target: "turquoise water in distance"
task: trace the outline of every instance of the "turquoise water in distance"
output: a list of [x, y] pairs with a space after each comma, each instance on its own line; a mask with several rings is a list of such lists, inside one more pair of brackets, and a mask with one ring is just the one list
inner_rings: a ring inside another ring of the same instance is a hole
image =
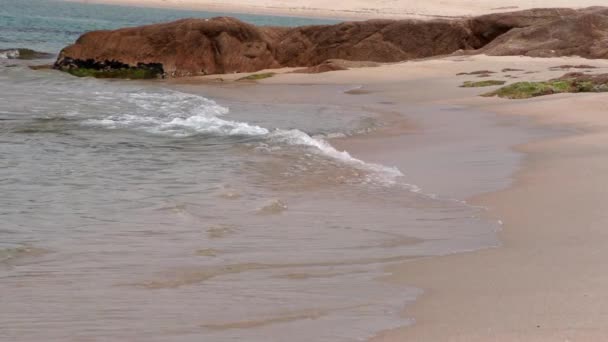
[[208, 18], [218, 16], [232, 16], [249, 23], [257, 25], [280, 26], [294, 26], [335, 23], [335, 21], [303, 18], [266, 16], [195, 11], [131, 7], [108, 5], [72, 3], [58, 0], [0, 0], [0, 49], [21, 48], [27, 48], [46, 52], [57, 53], [65, 46], [72, 43], [84, 32], [105, 29], [111, 29], [172, 21], [184, 18]]

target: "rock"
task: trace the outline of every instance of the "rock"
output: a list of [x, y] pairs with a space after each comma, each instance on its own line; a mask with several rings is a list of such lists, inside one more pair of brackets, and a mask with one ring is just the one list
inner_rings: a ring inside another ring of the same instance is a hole
[[277, 60], [283, 65], [293, 67], [318, 65], [329, 59], [341, 59], [357, 61], [392, 62], [451, 53], [459, 49], [472, 48], [476, 40], [470, 34], [469, 30], [463, 22], [459, 21], [370, 20], [359, 22], [347, 22], [335, 25], [315, 26], [296, 28], [286, 31], [275, 43]]
[[556, 70], [575, 69], [596, 69], [597, 67], [589, 65], [582, 64], [580, 65], [562, 65], [548, 68], [551, 70]]
[[78, 68], [88, 68], [100, 70], [135, 67], [153, 67], [171, 77], [196, 75], [252, 72], [267, 68], [276, 68], [281, 66], [275, 59], [271, 41], [263, 29], [242, 22], [234, 18], [221, 17], [212, 19], [186, 19], [168, 23], [121, 29], [112, 31], [95, 31], [84, 34], [72, 45], [62, 50], [55, 65], [59, 69], [66, 70]]
[[507, 81], [500, 80], [489, 80], [485, 81], [476, 81], [478, 82], [470, 81], [466, 81], [459, 87], [466, 88], [487, 87], [490, 86], [504, 85]]
[[374, 20], [292, 28], [274, 27], [257, 27], [229, 17], [220, 17], [209, 19], [186, 19], [168, 23], [108, 31], [95, 31], [84, 34], [75, 43], [62, 50], [54, 66], [63, 71], [78, 70], [72, 74], [103, 77], [103, 73], [119, 69], [129, 72], [114, 72], [113, 75], [136, 74], [143, 69], [145, 75], [152, 74], [173, 77], [197, 75], [249, 72], [282, 67], [305, 67], [301, 72], [321, 72], [346, 68], [340, 64], [325, 64], [327, 60], [367, 61], [384, 63], [451, 54], [521, 55], [543, 57], [580, 55], [589, 58], [608, 58], [608, 7], [592, 7], [580, 10], [564, 9], [537, 9], [495, 14], [455, 20]]
[[300, 69], [298, 69], [291, 72], [294, 73], [304, 73], [311, 74], [328, 72], [333, 71], [348, 70], [348, 68], [341, 66], [341, 65], [329, 62], [325, 62], [318, 65], [311, 67]]
[[351, 68], [376, 67], [380, 66], [381, 63], [369, 61], [352, 61], [341, 59], [330, 59], [318, 65], [306, 68], [298, 69], [291, 72], [294, 73], [322, 73], [332, 71], [336, 71], [347, 70]]
[[468, 26], [471, 30], [471, 34], [478, 40], [478, 44], [475, 48], [480, 48], [495, 40], [498, 37], [514, 29], [524, 28], [536, 25], [540, 26], [545, 25], [559, 18], [566, 16], [572, 16], [577, 14], [577, 10], [567, 9], [550, 9], [536, 9], [502, 13], [498, 13], [479, 16], [468, 20]]
[[461, 72], [456, 74], [457, 76], [468, 75], [487, 75], [496, 73], [496, 72], [489, 70], [476, 70], [478, 71], [467, 72]]
[[570, 72], [554, 80], [567, 80], [579, 84], [587, 83], [596, 86], [608, 85], [608, 74], [605, 73], [601, 74], [586, 74], [578, 72]]
[[519, 55], [537, 57], [578, 56], [588, 58], [608, 58], [608, 45], [606, 41], [608, 37], [608, 7], [593, 7], [577, 11], [565, 10], [562, 15], [554, 17], [549, 20], [545, 18], [538, 23], [533, 23], [525, 27], [515, 28], [497, 37], [486, 45], [473, 53], [484, 53], [490, 55]]
[[559, 78], [538, 82], [519, 82], [511, 84], [491, 92], [481, 95], [487, 97], [496, 96], [511, 99], [523, 99], [540, 96], [564, 93], [604, 92], [608, 92], [608, 74], [602, 74], [590, 75], [577, 72], [568, 73]]
[[53, 68], [53, 65], [51, 64], [44, 64], [40, 65], [33, 65], [27, 66], [32, 70], [49, 70]]

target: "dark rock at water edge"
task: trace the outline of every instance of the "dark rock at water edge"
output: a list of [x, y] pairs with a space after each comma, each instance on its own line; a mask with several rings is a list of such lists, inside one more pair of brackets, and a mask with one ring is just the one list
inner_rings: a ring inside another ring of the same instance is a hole
[[114, 60], [97, 61], [93, 59], [85, 59], [87, 60], [77, 59], [65, 58], [62, 65], [61, 70], [65, 71], [75, 76], [80, 77], [113, 78], [136, 79], [144, 79], [163, 78], [165, 74], [161, 63], [138, 63], [134, 66]]

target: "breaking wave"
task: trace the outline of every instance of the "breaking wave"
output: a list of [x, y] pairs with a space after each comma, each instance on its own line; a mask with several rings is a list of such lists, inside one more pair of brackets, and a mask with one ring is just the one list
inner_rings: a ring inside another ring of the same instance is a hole
[[19, 58], [20, 55], [19, 50], [15, 49], [11, 49], [13, 50], [0, 50], [0, 59], [15, 59]]
[[0, 49], [0, 59], [23, 59], [27, 60], [36, 59], [43, 59], [52, 58], [53, 54], [33, 50], [24, 48], [16, 48], [14, 49]]
[[[312, 136], [298, 129], [271, 129], [243, 122], [220, 118], [229, 112], [229, 109], [220, 105], [213, 101], [201, 96], [173, 91], [164, 90], [156, 92], [133, 92], [112, 96], [124, 97], [120, 101], [131, 105], [118, 113], [101, 118], [85, 120], [83, 124], [87, 125], [100, 126], [111, 129], [127, 129], [178, 137], [186, 137], [198, 135], [209, 135], [222, 137], [233, 136], [258, 138], [266, 144], [297, 146], [305, 147], [312, 151], [332, 159], [341, 161], [352, 167], [369, 172], [382, 174], [384, 181], [390, 183], [403, 174], [396, 168], [365, 162], [351, 156], [348, 152], [335, 149], [329, 142], [321, 137]], [[97, 93], [98, 98], [110, 98], [107, 94]]]

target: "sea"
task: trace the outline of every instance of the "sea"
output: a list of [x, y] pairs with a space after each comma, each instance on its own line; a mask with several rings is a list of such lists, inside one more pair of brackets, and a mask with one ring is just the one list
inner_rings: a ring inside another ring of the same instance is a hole
[[[53, 59], [20, 60], [19, 47], [55, 55], [84, 32], [163, 22], [188, 17], [234, 16], [252, 24], [289, 26], [333, 23], [328, 20], [113, 6], [46, 0], [0, 0], [0, 287], [0, 341], [252, 341], [329, 342], [364, 341], [381, 331], [415, 323], [402, 311], [425, 290], [386, 281], [389, 266], [422, 258], [497, 246], [499, 222], [485, 217], [484, 209], [467, 204], [464, 197], [504, 186], [521, 156], [508, 148], [513, 139], [497, 139], [497, 130], [512, 138], [513, 123], [497, 125], [492, 117], [455, 108], [404, 108], [384, 101], [385, 112], [369, 109], [363, 98], [346, 94], [357, 85], [316, 87], [316, 96], [289, 101], [278, 95], [292, 88], [267, 88], [265, 96], [235, 97], [229, 87], [211, 90], [176, 87], [161, 81], [126, 81], [79, 78], [53, 70], [32, 70], [28, 66], [53, 63]], [[362, 140], [380, 134], [390, 124], [386, 112], [396, 112], [429, 128], [416, 133], [404, 133], [403, 148], [390, 155], [348, 151], [348, 139]], [[495, 132], [472, 138], [465, 126], [473, 121], [477, 132]], [[328, 99], [353, 97], [349, 106]], [[465, 184], [475, 184], [475, 189], [461, 189]]]

